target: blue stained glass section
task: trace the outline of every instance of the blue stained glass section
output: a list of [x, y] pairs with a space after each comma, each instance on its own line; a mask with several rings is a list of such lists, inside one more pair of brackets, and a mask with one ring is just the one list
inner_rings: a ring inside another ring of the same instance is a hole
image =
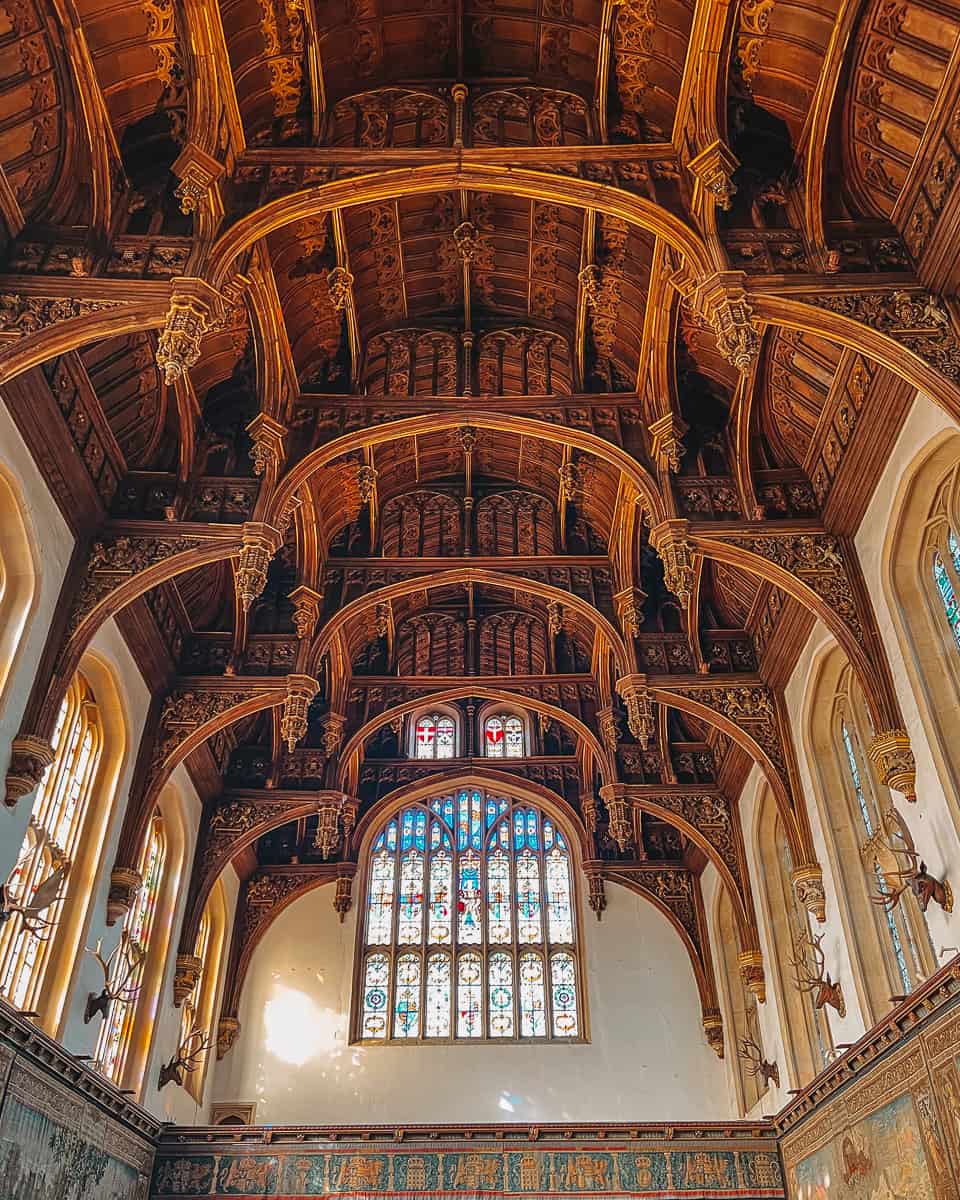
[[396, 821], [391, 821], [387, 827], [386, 832], [386, 839], [387, 849], [392, 852], [396, 849], [397, 845], [398, 829]]
[[948, 545], [955, 569], [960, 574], [960, 544], [951, 529], [948, 533]]
[[551, 821], [546, 817], [543, 822], [543, 829], [544, 849], [549, 850], [553, 847], [554, 841], [554, 828]]
[[556, 833], [557, 845], [562, 849], [567, 849], [566, 843], [561, 832], [558, 831]]
[[401, 831], [401, 850], [408, 850], [413, 844], [414, 832], [415, 810], [408, 809], [403, 812]]
[[475, 850], [480, 850], [482, 846], [482, 807], [483, 797], [479, 791], [475, 791], [471, 798], [471, 811], [470, 844]]
[[[960, 648], [960, 608], [952, 582], [940, 554], [936, 553], [933, 560], [933, 575], [944, 609], [946, 617], [954, 636], [956, 643]], [[952, 556], [956, 565], [956, 556], [960, 551], [960, 547], [951, 533], [948, 538]]]
[[520, 809], [514, 812], [514, 846], [516, 850], [522, 849], [525, 843], [525, 827], [524, 814]]
[[426, 813], [421, 810], [417, 810], [414, 833], [414, 838], [416, 847], [421, 850], [425, 850], [426, 820]]
[[382, 831], [381, 833], [377, 838], [374, 844], [373, 849], [374, 852], [383, 849], [385, 842], [385, 835]]
[[498, 807], [494, 799], [488, 799], [486, 803], [486, 828], [488, 829], [492, 826], [496, 819], [498, 814]]
[[528, 810], [527, 815], [527, 845], [532, 849], [537, 849], [539, 845], [538, 819], [535, 810]]
[[431, 823], [430, 836], [430, 846], [431, 850], [438, 849], [441, 843], [441, 829], [439, 824], [435, 821]]

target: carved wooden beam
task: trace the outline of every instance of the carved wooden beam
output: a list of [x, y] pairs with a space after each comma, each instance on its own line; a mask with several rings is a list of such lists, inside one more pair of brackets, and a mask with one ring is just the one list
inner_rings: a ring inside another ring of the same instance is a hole
[[727, 889], [734, 907], [742, 953], [751, 955], [749, 977], [744, 969], [744, 981], [762, 1003], [765, 997], [764, 978], [759, 935], [752, 897], [741, 828], [736, 805], [717, 789], [669, 788], [617, 784], [600, 790], [603, 799], [617, 795], [632, 805], [677, 828], [695, 843], [715, 865]]
[[468, 163], [502, 164], [506, 166], [530, 163], [540, 166], [564, 165], [580, 161], [605, 162], [622, 160], [659, 161], [676, 159], [674, 147], [669, 143], [645, 143], [554, 146], [516, 146], [390, 148], [369, 149], [349, 147], [282, 147], [247, 150], [238, 161], [237, 170], [261, 167], [369, 167], [380, 169], [385, 167], [426, 165], [455, 159]]

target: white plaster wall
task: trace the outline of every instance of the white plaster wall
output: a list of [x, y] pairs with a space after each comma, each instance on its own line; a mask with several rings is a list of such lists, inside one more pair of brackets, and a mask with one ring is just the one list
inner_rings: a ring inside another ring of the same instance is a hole
[[[884, 578], [884, 551], [888, 532], [896, 520], [900, 499], [900, 483], [913, 462], [944, 430], [955, 430], [957, 426], [939, 406], [922, 394], [916, 398], [856, 536], [856, 546], [891, 669], [893, 680], [916, 761], [916, 804], [907, 804], [900, 795], [894, 794], [898, 809], [907, 821], [919, 850], [935, 878], [952, 878], [955, 892], [960, 872], [960, 846], [957, 825], [952, 816], [909, 675], [891, 607], [894, 600]], [[957, 921], [932, 902], [926, 914], [935, 950], [958, 945]], [[900, 614], [902, 620], [909, 624], [910, 612]]]
[[623, 888], [608, 886], [608, 907], [599, 925], [591, 915], [583, 926], [592, 1041], [588, 1044], [437, 1046], [350, 1046], [348, 1036], [356, 909], [341, 926], [332, 907], [330, 888], [320, 888], [297, 901], [277, 918], [253, 956], [240, 1007], [241, 1034], [230, 1053], [217, 1066], [214, 1096], [218, 1101], [258, 1101], [258, 1123], [399, 1123], [466, 1121], [602, 1121], [729, 1120], [731, 1115], [722, 1065], [704, 1039], [697, 989], [687, 953], [674, 929], [651, 905]]
[[[0, 402], [0, 466], [22, 502], [22, 517], [32, 544], [36, 581], [31, 611], [19, 645], [13, 667], [0, 698], [0, 776], [5, 775], [9, 761], [11, 744], [18, 731], [74, 544], [74, 539], [5, 405]], [[0, 879], [4, 879], [15, 861], [30, 816], [30, 802], [22, 801], [13, 811], [0, 804]]]

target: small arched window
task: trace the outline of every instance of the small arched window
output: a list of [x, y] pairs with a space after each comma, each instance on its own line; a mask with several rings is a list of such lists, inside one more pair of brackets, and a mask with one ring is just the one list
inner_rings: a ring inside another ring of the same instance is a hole
[[374, 838], [370, 858], [365, 918], [361, 925], [360, 985], [355, 1004], [356, 1038], [374, 1041], [564, 1040], [584, 1035], [572, 858], [563, 834], [550, 817], [533, 807], [469, 788], [419, 804], [409, 805], [388, 820]]
[[432, 713], [422, 715], [416, 720], [414, 728], [414, 754], [417, 759], [449, 759], [455, 757], [457, 727], [454, 718], [444, 713]]
[[501, 713], [487, 718], [484, 722], [484, 751], [487, 758], [522, 758], [525, 754], [524, 724], [521, 718], [513, 714]]
[[27, 924], [16, 913], [0, 930], [0, 995], [18, 1009], [33, 1009], [39, 994], [51, 946], [70, 885], [69, 868], [78, 851], [85, 824], [103, 744], [102, 727], [96, 700], [85, 678], [78, 672], [70, 685], [60, 709], [52, 740], [54, 757], [39, 786], [28, 828], [10, 884], [12, 899], [22, 901], [35, 897], [42, 886], [52, 887], [51, 881], [58, 872], [62, 882], [52, 902], [40, 914], [40, 921]]
[[97, 1070], [116, 1084], [121, 1082], [134, 1029], [140, 989], [143, 982], [151, 933], [153, 928], [166, 857], [166, 844], [162, 819], [157, 812], [150, 825], [138, 866], [143, 884], [126, 916], [121, 937], [124, 948], [114, 961], [111, 982], [121, 994], [110, 1003], [99, 1034], [94, 1059]]

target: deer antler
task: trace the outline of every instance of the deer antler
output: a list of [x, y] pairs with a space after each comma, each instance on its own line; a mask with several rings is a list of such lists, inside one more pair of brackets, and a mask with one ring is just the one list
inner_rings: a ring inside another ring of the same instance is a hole
[[19, 860], [0, 889], [0, 925], [15, 915], [20, 917], [22, 928], [40, 940], [48, 940], [56, 921], [40, 916], [58, 900], [69, 870], [70, 864], [63, 854], [54, 846], [51, 852], [51, 873], [35, 886], [29, 898], [17, 895], [16, 880], [17, 876], [38, 849], [51, 845], [49, 835], [44, 831], [35, 828], [37, 842]]
[[[828, 1004], [835, 1008], [841, 1018], [845, 1016], [846, 1010], [841, 983], [833, 982], [825, 967], [825, 956], [821, 944], [825, 934], [813, 935], [809, 931], [796, 938], [794, 944], [794, 957], [789, 961], [794, 970], [797, 989], [802, 993], [815, 993], [814, 1005], [818, 1010]], [[807, 952], [813, 953], [814, 969], [812, 970], [807, 958]]]
[[160, 1068], [158, 1089], [161, 1089], [171, 1082], [175, 1082], [178, 1086], [182, 1086], [186, 1075], [194, 1072], [199, 1066], [198, 1058], [210, 1048], [211, 1039], [207, 1032], [196, 1027], [181, 1043], [176, 1053], [171, 1060]]
[[779, 1068], [776, 1062], [771, 1063], [766, 1061], [760, 1046], [752, 1037], [742, 1036], [739, 1043], [739, 1056], [747, 1065], [745, 1069], [748, 1075], [752, 1077], [761, 1076], [765, 1084], [772, 1081], [776, 1087], [780, 1087], [780, 1077]]
[[[131, 977], [143, 962], [145, 951], [129, 934], [127, 930], [123, 930], [120, 941], [105, 961], [102, 955], [102, 939], [98, 940], [95, 951], [86, 950], [100, 966], [104, 975], [104, 989], [98, 994], [92, 993], [88, 994], [83, 1023], [89, 1023], [98, 1012], [106, 1019], [108, 1009], [111, 1002], [128, 1003], [134, 1001], [139, 993], [139, 986], [130, 986]], [[121, 962], [125, 962], [125, 969], [120, 974], [116, 965]], [[116, 971], [117, 978], [113, 978]]]

